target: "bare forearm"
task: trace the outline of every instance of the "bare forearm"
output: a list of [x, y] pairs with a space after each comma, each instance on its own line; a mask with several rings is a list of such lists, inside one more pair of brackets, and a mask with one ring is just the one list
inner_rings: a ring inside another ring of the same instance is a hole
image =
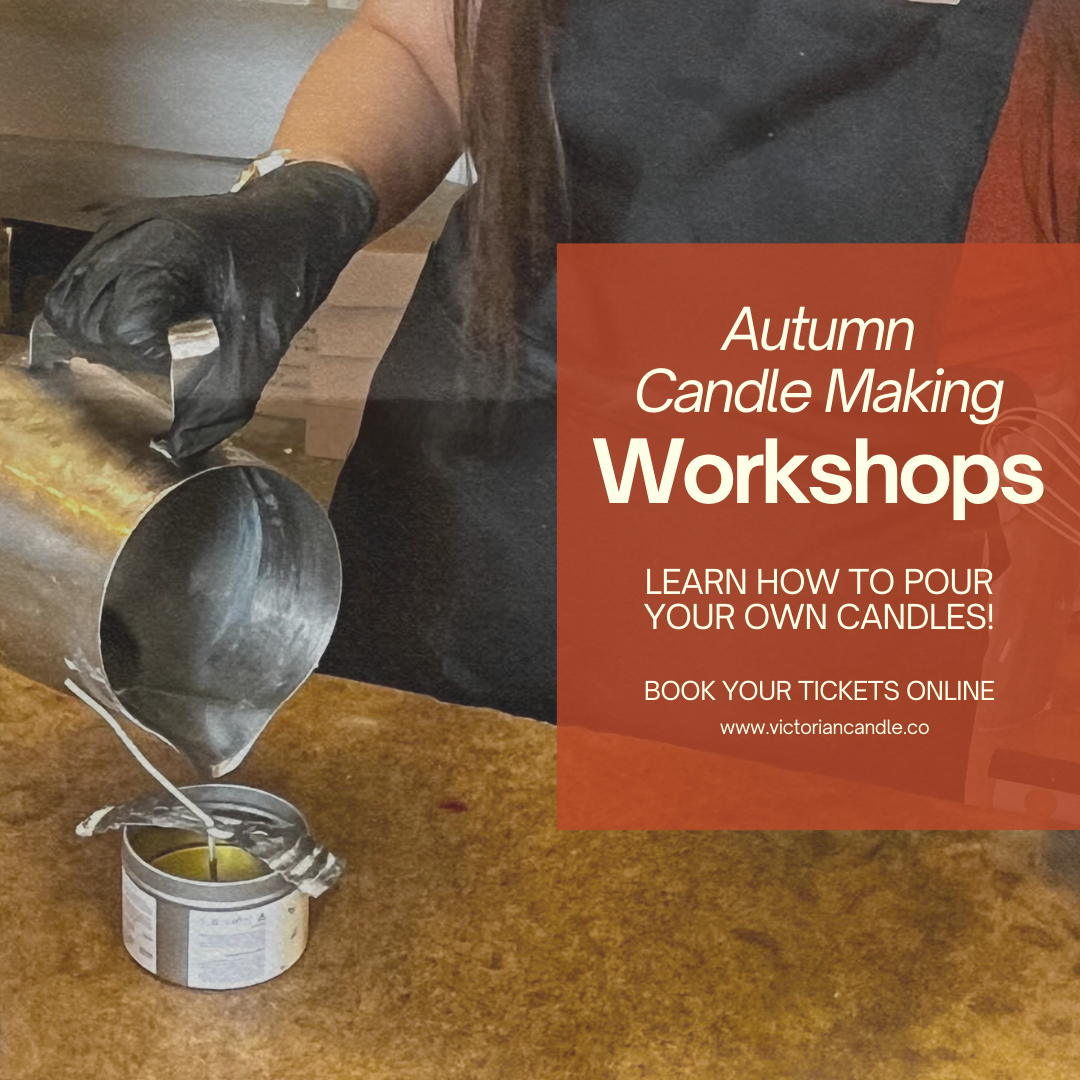
[[354, 22], [317, 59], [294, 94], [275, 140], [275, 145], [305, 159], [329, 161], [365, 173], [381, 202], [377, 230], [381, 232], [403, 218], [435, 188], [461, 150], [449, 0], [367, 0]]

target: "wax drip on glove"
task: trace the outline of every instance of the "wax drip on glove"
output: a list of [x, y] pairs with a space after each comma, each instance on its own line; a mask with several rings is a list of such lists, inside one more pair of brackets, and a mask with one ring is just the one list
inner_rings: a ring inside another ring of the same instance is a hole
[[377, 199], [365, 176], [320, 162], [299, 162], [269, 172], [231, 194], [136, 201], [117, 209], [66, 269], [45, 300], [44, 316], [57, 332], [88, 359], [128, 371], [170, 375], [169, 327], [197, 317], [210, 316], [217, 329], [221, 349], [186, 369], [183, 380], [173, 380], [173, 424], [158, 442], [172, 459], [188, 458], [211, 448], [245, 424], [293, 338], [326, 296], [351, 257], [367, 241], [377, 216]]

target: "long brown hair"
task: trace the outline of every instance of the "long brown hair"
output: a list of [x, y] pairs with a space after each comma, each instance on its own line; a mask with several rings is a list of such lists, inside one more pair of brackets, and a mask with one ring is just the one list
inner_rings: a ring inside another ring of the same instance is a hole
[[566, 237], [568, 220], [563, 161], [550, 87], [552, 53], [566, 0], [484, 0], [477, 17], [478, 0], [454, 0], [455, 46], [464, 140], [475, 168], [475, 185], [469, 196], [468, 304], [466, 310], [466, 334], [476, 346], [504, 358], [514, 358], [519, 348], [517, 323], [523, 309], [554, 268], [555, 244]]

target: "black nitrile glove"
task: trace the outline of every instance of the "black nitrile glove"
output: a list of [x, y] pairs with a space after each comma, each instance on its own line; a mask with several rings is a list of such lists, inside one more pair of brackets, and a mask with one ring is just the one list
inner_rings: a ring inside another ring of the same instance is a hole
[[170, 372], [169, 327], [203, 315], [214, 319], [220, 341], [220, 352], [200, 359], [173, 388], [173, 425], [159, 443], [174, 460], [207, 450], [246, 423], [295, 334], [326, 297], [342, 269], [368, 238], [377, 216], [377, 200], [366, 178], [330, 164], [303, 162], [277, 168], [232, 194], [139, 201], [117, 209], [66, 269], [45, 300], [44, 315], [55, 331], [88, 358], [120, 369], [166, 374]]

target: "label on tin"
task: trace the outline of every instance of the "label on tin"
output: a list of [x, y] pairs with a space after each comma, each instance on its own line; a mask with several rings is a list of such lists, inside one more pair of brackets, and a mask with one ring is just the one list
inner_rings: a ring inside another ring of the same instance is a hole
[[124, 944], [131, 956], [142, 966], [157, 975], [157, 900], [139, 888], [126, 871], [122, 870], [122, 927]]
[[188, 986], [207, 989], [233, 989], [257, 984], [278, 975], [298, 960], [305, 947], [307, 935], [308, 897], [298, 892], [294, 892], [261, 907], [233, 912], [207, 911], [190, 911], [188, 926]]

